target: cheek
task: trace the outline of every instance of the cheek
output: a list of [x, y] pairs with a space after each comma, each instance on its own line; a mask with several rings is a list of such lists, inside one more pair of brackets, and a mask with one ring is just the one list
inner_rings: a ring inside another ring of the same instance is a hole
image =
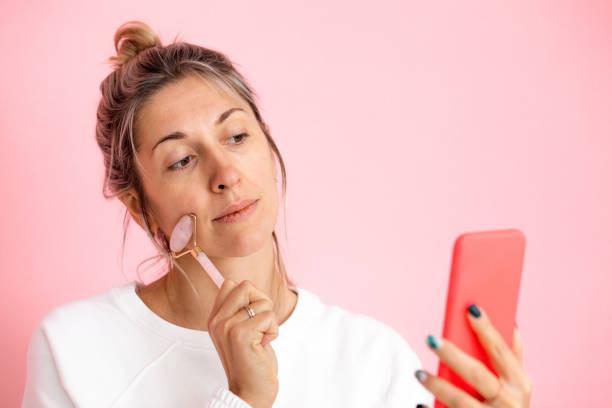
[[169, 193], [164, 196], [162, 207], [159, 214], [162, 219], [162, 229], [169, 240], [176, 224], [183, 215], [195, 212], [200, 217], [206, 217], [208, 214], [201, 214], [202, 199], [197, 196], [197, 192], [191, 190], [186, 193], [184, 192], [180, 194], [173, 193]]
[[251, 163], [250, 174], [257, 174], [261, 184], [267, 184], [270, 178], [274, 182], [274, 164], [273, 156], [269, 153], [270, 149], [266, 146], [265, 148], [262, 148]]

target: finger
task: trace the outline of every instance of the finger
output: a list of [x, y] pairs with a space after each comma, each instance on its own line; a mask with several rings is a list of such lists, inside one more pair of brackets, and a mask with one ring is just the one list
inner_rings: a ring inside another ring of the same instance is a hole
[[272, 300], [262, 292], [255, 287], [250, 281], [244, 280], [233, 289], [227, 296], [217, 311], [217, 320], [220, 321], [226, 320], [230, 318], [240, 310], [240, 309], [249, 304], [256, 301], [266, 299], [272, 302]]
[[[255, 314], [255, 316], [262, 313], [266, 311], [272, 311], [273, 307], [273, 303], [267, 299], [262, 299], [249, 304], [249, 306]], [[226, 326], [230, 328], [237, 325], [242, 322], [251, 319], [251, 318], [246, 309], [243, 307], [237, 311], [235, 315], [226, 321]], [[270, 333], [268, 334], [272, 335], [275, 333]]]
[[467, 382], [473, 386], [479, 394], [488, 399], [494, 397], [499, 391], [500, 384], [497, 376], [489, 370], [489, 368], [479, 360], [466, 353], [449, 340], [435, 337], [430, 335], [427, 339], [428, 346], [437, 354], [441, 361]]
[[518, 328], [515, 327], [514, 331], [513, 348], [513, 352], [517, 359], [521, 365], [522, 366], [524, 366], [523, 353], [524, 355], [524, 346], [522, 340], [518, 331]]
[[[514, 384], [522, 384], [525, 380], [525, 374], [518, 360], [501, 335], [492, 324], [485, 311], [475, 305], [471, 305], [467, 313], [469, 322], [484, 349], [488, 356], [491, 363], [499, 376], [508, 382]], [[471, 309], [478, 317], [473, 315], [470, 311]]]
[[[263, 337], [261, 341], [261, 345], [264, 346], [272, 341], [278, 337], [278, 319], [275, 313], [273, 313], [274, 317], [274, 326], [270, 330], [266, 330]], [[265, 311], [269, 311], [274, 312], [273, 308], [275, 304], [271, 301], [266, 299], [267, 300], [259, 300], [254, 303], [256, 307], [251, 306], [255, 314], [260, 313]]]
[[448, 407], [475, 408], [483, 408], [480, 402], [464, 391], [442, 378], [435, 376], [424, 370], [416, 370], [415, 375], [422, 385], [427, 389], [441, 402]]
[[236, 282], [230, 279], [225, 279], [218, 292], [213, 306], [210, 313], [208, 321], [208, 326], [210, 327], [211, 320], [216, 316], [219, 309], [224, 302], [227, 297], [231, 292], [237, 284]]
[[237, 341], [241, 344], [248, 344], [255, 349], [263, 347], [264, 344], [261, 344], [265, 334], [269, 337], [277, 338], [278, 334], [278, 326], [275, 313], [270, 310], [266, 310], [238, 324], [231, 329], [229, 334], [233, 341]]
[[[272, 312], [272, 321], [270, 327], [263, 327], [263, 336], [260, 342], [263, 347], [278, 337], [278, 324], [277, 317], [273, 310], [273, 303], [269, 300], [265, 299], [263, 300], [259, 300], [249, 306], [253, 309], [255, 315], [253, 318], [260, 314], [264, 312]], [[260, 328], [257, 325], [256, 328]], [[247, 318], [251, 319], [250, 316]]]

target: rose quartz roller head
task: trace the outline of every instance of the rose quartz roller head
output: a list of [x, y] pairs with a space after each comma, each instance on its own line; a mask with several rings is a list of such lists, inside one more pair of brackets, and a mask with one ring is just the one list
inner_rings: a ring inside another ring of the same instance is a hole
[[[196, 223], [197, 219], [195, 214], [191, 213], [181, 217], [173, 229], [170, 239], [170, 247], [173, 258], [178, 258], [189, 253], [197, 260], [209, 275], [216, 285], [220, 288], [224, 280], [223, 276], [209, 259], [196, 242]], [[178, 254], [177, 253], [185, 248], [191, 238], [193, 238], [193, 247]]]

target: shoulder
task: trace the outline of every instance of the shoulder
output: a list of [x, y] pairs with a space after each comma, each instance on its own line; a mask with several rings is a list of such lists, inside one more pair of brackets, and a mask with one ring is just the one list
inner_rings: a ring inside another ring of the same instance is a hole
[[374, 358], [381, 359], [388, 358], [391, 364], [396, 361], [401, 357], [404, 363], [409, 362], [412, 367], [421, 366], [421, 363], [417, 355], [402, 335], [395, 329], [389, 325], [374, 317], [366, 314], [349, 311], [336, 306], [332, 306], [341, 317], [342, 325], [345, 329], [347, 334], [353, 341], [356, 347], [364, 348], [362, 350]]
[[113, 304], [112, 293], [113, 288], [103, 293], [65, 303], [54, 307], [40, 320], [39, 325], [43, 330], [64, 331], [72, 332], [76, 330], [85, 331], [98, 327], [108, 321], [114, 319], [119, 311]]
[[30, 347], [34, 353], [35, 349], [45, 347], [51, 351], [56, 358], [64, 356], [70, 359], [74, 356], [81, 356], [86, 354], [94, 348], [102, 348], [106, 345], [111, 345], [119, 338], [118, 334], [131, 326], [131, 324], [114, 302], [113, 288], [102, 293], [69, 302], [52, 308], [38, 323], [32, 335]]
[[318, 311], [311, 323], [311, 329], [317, 333], [313, 345], [319, 353], [323, 349], [328, 362], [330, 372], [347, 372], [352, 386], [362, 386], [380, 397], [385, 406], [414, 406], [419, 403], [433, 404], [432, 395], [415, 379], [414, 372], [423, 367], [420, 358], [400, 333], [389, 325], [370, 315], [351, 311], [337, 305], [325, 304], [316, 295], [308, 293], [314, 303], [313, 310]]
[[64, 389], [77, 378], [77, 384], [84, 385], [79, 379], [85, 378], [79, 375], [73, 376], [69, 373], [82, 373], [87, 369], [84, 365], [88, 359], [92, 360], [105, 352], [99, 348], [100, 340], [107, 336], [113, 336], [108, 331], [108, 325], [98, 323], [105, 320], [109, 321], [113, 311], [107, 293], [102, 294], [56, 306], [52, 309], [39, 321], [31, 334], [27, 351], [27, 372], [26, 387], [24, 395], [24, 406], [39, 406], [41, 394], [62, 406], [72, 406]]
[[317, 331], [324, 336], [335, 338], [337, 344], [348, 352], [353, 352], [363, 357], [370, 355], [372, 358], [393, 360], [400, 356], [404, 362], [409, 362], [411, 366], [421, 367], [420, 359], [400, 333], [388, 324], [368, 314], [355, 312], [338, 305], [324, 303], [318, 296], [307, 290], [301, 289], [309, 299], [309, 303], [313, 303], [313, 309], [316, 313], [312, 321], [317, 327]]

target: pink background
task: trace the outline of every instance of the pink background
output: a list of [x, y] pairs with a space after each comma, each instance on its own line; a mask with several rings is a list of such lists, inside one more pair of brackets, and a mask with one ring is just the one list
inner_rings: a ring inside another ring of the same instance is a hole
[[101, 193], [104, 164], [94, 140], [95, 111], [99, 98], [99, 82], [111, 71], [102, 61], [114, 54], [112, 37], [119, 24], [137, 18], [151, 25], [167, 44], [178, 33], [184, 40], [220, 50], [232, 58], [260, 95], [263, 113], [287, 163], [288, 177], [286, 256], [291, 277], [327, 302], [378, 318], [403, 334], [430, 371], [437, 371], [438, 359], [425, 345], [425, 335], [441, 333], [452, 243], [461, 232], [512, 227], [525, 231], [527, 247], [517, 321], [525, 343], [526, 370], [535, 385], [532, 406], [600, 406], [609, 400], [612, 361], [609, 344], [612, 327], [612, 241], [611, 194], [612, 8], [607, 1], [432, 2], [380, 1], [369, 5], [352, 1], [179, 2], [113, 1], [100, 2], [13, 2], [0, 10], [2, 66], [0, 101], [3, 279], [0, 291], [2, 378], [0, 382], [0, 406], [19, 406], [24, 386], [26, 349], [34, 326], [53, 306], [93, 295], [133, 278], [136, 264], [155, 252], [136, 223], [131, 225], [122, 275], [120, 261], [122, 207], [118, 201], [106, 202]]

